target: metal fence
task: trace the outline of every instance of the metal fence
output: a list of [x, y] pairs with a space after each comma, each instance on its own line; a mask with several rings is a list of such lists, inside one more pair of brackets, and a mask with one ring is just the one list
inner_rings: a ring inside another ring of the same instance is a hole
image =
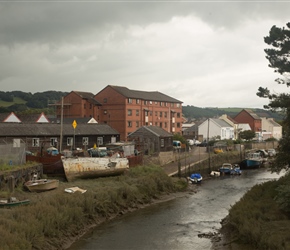
[[0, 165], [21, 165], [26, 163], [26, 146], [24, 142], [20, 140], [14, 140], [11, 144], [11, 142], [0, 141]]

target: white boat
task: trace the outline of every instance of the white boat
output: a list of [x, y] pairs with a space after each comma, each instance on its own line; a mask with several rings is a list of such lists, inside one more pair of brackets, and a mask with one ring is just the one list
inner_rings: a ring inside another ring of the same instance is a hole
[[58, 188], [59, 184], [59, 180], [55, 179], [40, 179], [38, 180], [31, 180], [24, 183], [24, 186], [31, 192], [42, 192], [52, 190]]
[[125, 172], [129, 167], [129, 160], [125, 157], [118, 158], [116, 157], [85, 157], [69, 158], [63, 157], [61, 158], [63, 165], [65, 174], [67, 181], [71, 181], [77, 178], [92, 178], [110, 176], [115, 175], [119, 175]]

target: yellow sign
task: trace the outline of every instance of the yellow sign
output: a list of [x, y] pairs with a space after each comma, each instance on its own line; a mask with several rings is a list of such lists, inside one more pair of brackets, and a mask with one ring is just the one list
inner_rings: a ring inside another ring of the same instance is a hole
[[75, 119], [72, 124], [73, 128], [75, 129], [77, 127], [77, 123]]

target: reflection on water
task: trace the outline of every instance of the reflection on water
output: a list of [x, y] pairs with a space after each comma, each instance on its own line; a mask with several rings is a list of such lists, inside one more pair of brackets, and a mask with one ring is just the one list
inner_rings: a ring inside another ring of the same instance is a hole
[[128, 250], [132, 249], [147, 250], [172, 250], [181, 249], [185, 250], [206, 249], [212, 249], [212, 244], [209, 238], [198, 238], [198, 234], [203, 233], [214, 232], [220, 228], [220, 222], [228, 213], [230, 206], [236, 203], [243, 195], [247, 191], [256, 184], [279, 178], [282, 175], [272, 174], [264, 169], [256, 170], [245, 170], [241, 176], [229, 176], [217, 177], [203, 182], [198, 188], [198, 192], [194, 194], [189, 194], [184, 197], [145, 208], [126, 215], [109, 223], [106, 223], [96, 228], [76, 243], [71, 246], [70, 250], [99, 249], [108, 250]]

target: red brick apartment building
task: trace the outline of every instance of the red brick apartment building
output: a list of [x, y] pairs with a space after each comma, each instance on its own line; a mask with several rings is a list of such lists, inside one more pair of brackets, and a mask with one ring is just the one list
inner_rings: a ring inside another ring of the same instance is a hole
[[[100, 111], [99, 111], [101, 104], [96, 101], [98, 100], [94, 99], [94, 94], [87, 92], [75, 91], [71, 91], [69, 94], [64, 97], [63, 102], [63, 117], [66, 118], [77, 118], [92, 117], [96, 119], [97, 119]], [[60, 117], [61, 115], [61, 102], [60, 102], [56, 104], [57, 110], [57, 116]]]
[[[64, 109], [63, 114], [64, 117], [93, 117], [100, 123], [104, 123], [109, 125], [120, 133], [120, 140], [126, 141], [128, 135], [140, 127], [151, 125], [160, 127], [171, 133], [181, 133], [182, 125], [182, 102], [157, 91], [148, 92], [146, 91], [131, 90], [125, 87], [109, 85], [93, 97], [91, 93], [83, 92], [73, 91], [64, 97], [63, 105]], [[61, 109], [59, 106], [56, 112], [60, 117]]]

